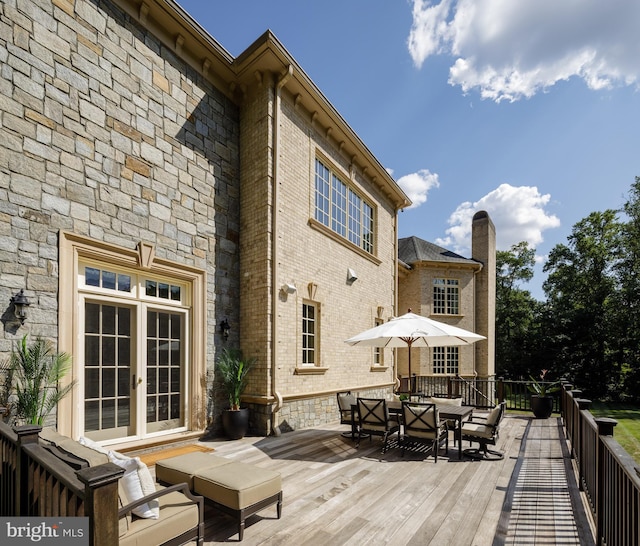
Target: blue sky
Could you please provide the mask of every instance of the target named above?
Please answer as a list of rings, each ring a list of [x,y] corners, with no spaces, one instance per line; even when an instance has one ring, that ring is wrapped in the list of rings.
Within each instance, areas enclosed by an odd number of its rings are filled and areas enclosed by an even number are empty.
[[[271,29],[317,86],[414,201],[414,207],[399,213],[400,237],[414,235],[469,256],[471,216],[478,210],[488,210],[496,226],[499,250],[526,239],[536,249],[540,265],[554,245],[565,242],[574,224],[592,212],[621,207],[636,176],[640,174],[640,34],[640,3],[636,0],[440,0],[244,0],[224,1],[180,0],[179,4],[230,53],[236,57],[267,29]],[[544,276],[539,265],[533,281],[526,287],[541,299]]]

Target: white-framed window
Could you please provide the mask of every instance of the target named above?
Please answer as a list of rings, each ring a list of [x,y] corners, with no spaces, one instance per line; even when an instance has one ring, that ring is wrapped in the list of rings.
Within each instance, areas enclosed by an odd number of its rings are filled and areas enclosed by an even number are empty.
[[[374,250],[375,222],[373,205],[360,195],[320,160],[316,158],[315,177],[315,220],[322,224],[365,251],[372,254]]]
[[[433,347],[432,359],[433,365],[433,374],[439,374],[454,375],[458,374],[459,366],[459,348],[456,346],[450,346],[448,347]]]
[[[433,281],[433,314],[444,314],[455,315],[459,314],[459,280],[447,278],[435,278]]]
[[[319,362],[318,347],[320,318],[319,311],[319,306],[316,302],[306,302],[302,303],[302,366],[317,366]]]
[[[384,366],[384,349],[380,347],[375,347],[374,350],[374,356],[373,354],[374,360],[374,366]],[[383,324],[383,320],[377,317],[374,321],[374,327]]]
[[[72,355],[72,372],[63,381],[77,381],[73,393],[58,404],[58,428],[61,433],[75,437],[86,436],[106,444],[134,441],[203,427],[202,411],[205,392],[200,382],[206,368],[205,348],[206,330],[206,275],[203,270],[165,260],[156,260],[153,246],[142,242],[133,250],[62,231],[60,236],[59,349]]]

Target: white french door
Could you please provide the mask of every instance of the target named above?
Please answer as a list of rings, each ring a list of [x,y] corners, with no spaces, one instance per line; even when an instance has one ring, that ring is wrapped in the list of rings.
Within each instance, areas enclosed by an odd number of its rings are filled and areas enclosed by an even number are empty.
[[[113,283],[114,293],[101,279],[108,273],[94,267],[86,267],[86,279],[96,278],[94,293],[90,290],[80,295],[80,306],[82,310],[81,355],[82,380],[80,387],[83,391],[80,430],[81,434],[97,441],[111,442],[136,439],[183,430],[185,426],[188,396],[186,363],[188,359],[187,337],[189,310],[178,304],[182,298],[180,286],[143,278],[137,286],[135,277],[129,275],[122,291]]]

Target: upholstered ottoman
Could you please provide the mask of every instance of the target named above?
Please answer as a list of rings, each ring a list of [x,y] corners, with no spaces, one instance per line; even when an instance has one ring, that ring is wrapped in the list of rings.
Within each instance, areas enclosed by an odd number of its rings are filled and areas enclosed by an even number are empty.
[[[238,526],[239,540],[242,540],[245,524],[245,519],[268,506],[277,503],[277,518],[281,518],[282,502],[282,487],[280,474],[276,472],[251,465],[237,462],[231,462],[227,465],[210,468],[197,472],[194,477],[194,491],[197,491],[214,505],[222,511],[238,519]]]
[[[186,482],[192,491],[197,491],[214,507],[237,519],[239,540],[243,539],[246,518],[277,502],[277,518],[281,518],[282,504],[282,486],[280,474],[274,471],[204,453],[198,452],[156,461],[156,480],[161,483],[171,484]]]
[[[187,483],[192,492],[194,488],[194,477],[197,472],[207,469],[229,464],[233,462],[229,459],[202,452],[195,452],[164,459],[158,460],[155,465],[156,481],[168,484]]]

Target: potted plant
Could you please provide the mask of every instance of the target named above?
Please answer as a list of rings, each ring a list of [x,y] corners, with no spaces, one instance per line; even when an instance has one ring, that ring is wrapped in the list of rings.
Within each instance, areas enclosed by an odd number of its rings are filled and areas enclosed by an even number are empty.
[[[71,370],[71,358],[68,354],[55,352],[52,343],[39,337],[30,345],[27,344],[27,334],[17,344],[9,359],[8,370],[11,377],[11,390],[15,397],[14,411],[16,420],[23,424],[43,425],[46,418],[53,409],[74,388],[75,380],[62,388],[58,382]]]
[[[528,384],[528,388],[532,394],[531,397],[531,408],[536,418],[547,418],[552,415],[554,398],[552,394],[560,390],[561,387],[559,382],[546,382],[545,377],[549,370],[543,369],[540,375],[540,380],[535,379],[533,376],[529,376],[532,383]]]
[[[240,399],[247,385],[249,372],[255,363],[255,359],[244,359],[240,351],[233,349],[224,349],[217,360],[216,365],[216,371],[219,378],[221,388],[225,391],[229,401],[229,409],[224,410],[222,414],[222,422],[225,433],[230,439],[240,439],[247,433],[249,421],[249,408],[240,408]]]

